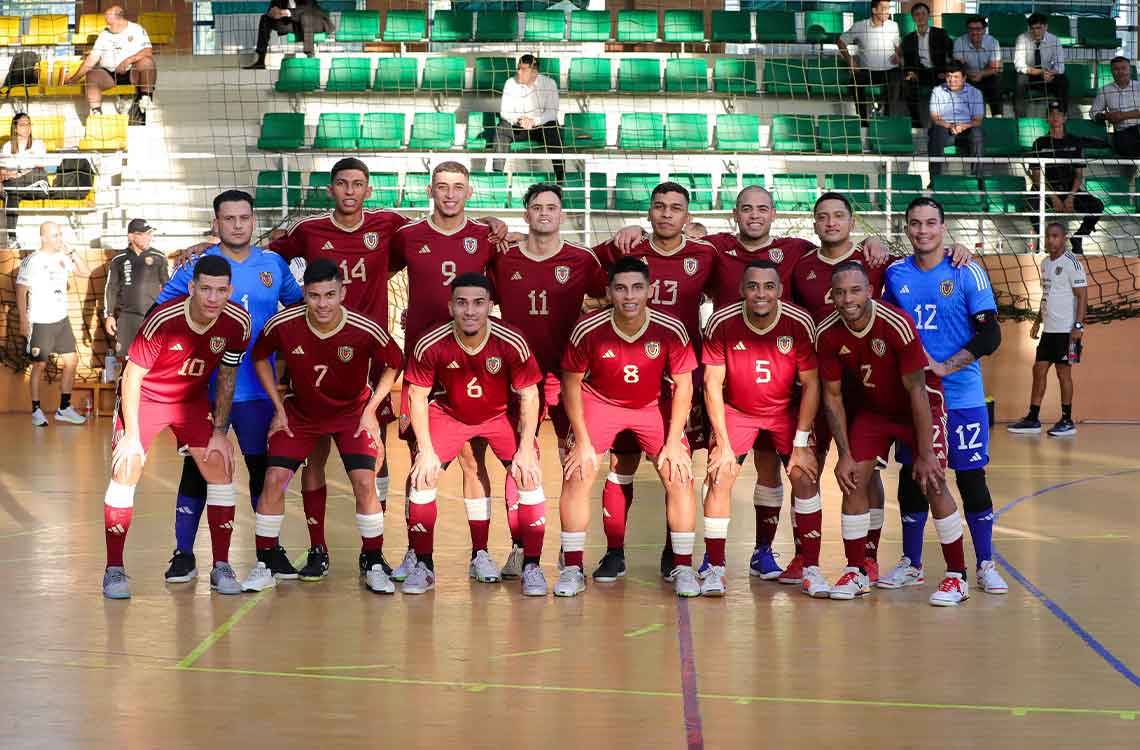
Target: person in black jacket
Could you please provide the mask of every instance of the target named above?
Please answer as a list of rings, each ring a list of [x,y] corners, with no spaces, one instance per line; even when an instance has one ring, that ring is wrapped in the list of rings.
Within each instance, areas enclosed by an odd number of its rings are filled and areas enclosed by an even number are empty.
[[[252,70],[264,69],[271,31],[283,36],[292,33],[302,40],[304,52],[310,57],[315,56],[314,33],[332,33],[334,27],[330,17],[319,5],[318,0],[271,0],[270,6],[259,21],[256,49],[257,57],[254,63],[245,68]]]
[[[112,258],[109,265],[104,300],[104,328],[109,339],[114,338],[113,352],[120,357],[125,356],[140,327],[144,317],[154,303],[170,275],[166,256],[150,247],[153,229],[142,219],[133,219],[128,226],[128,249]]]
[[[913,128],[921,128],[919,97],[920,87],[936,87],[944,80],[946,65],[952,60],[952,42],[948,34],[941,28],[929,26],[931,9],[923,2],[913,4],[910,11],[917,30],[903,37],[902,45],[904,80],[904,92]]]

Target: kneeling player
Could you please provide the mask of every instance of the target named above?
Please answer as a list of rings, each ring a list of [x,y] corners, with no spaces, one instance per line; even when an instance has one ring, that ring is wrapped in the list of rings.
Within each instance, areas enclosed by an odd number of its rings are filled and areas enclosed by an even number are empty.
[[[928,360],[912,321],[897,307],[872,300],[870,279],[861,264],[844,261],[832,271],[832,295],[838,311],[820,323],[817,344],[827,417],[839,456],[835,474],[844,496],[841,528],[848,565],[830,593],[832,599],[852,599],[872,592],[864,567],[866,539],[870,524],[868,485],[877,462],[885,461],[893,444],[904,446],[914,455],[913,476],[929,503],[947,566],[947,574],[929,601],[936,606],[955,606],[968,597],[963,550],[962,521],[946,485],[945,404],[940,385],[932,375],[930,386],[924,373]],[[845,379],[849,385],[846,395],[842,386]]]
[[[796,528],[802,539],[803,570],[801,587],[806,595],[828,597],[830,589],[819,568],[821,505],[814,452],[809,446],[810,431],[819,406],[820,390],[814,346],[814,325],[807,311],[780,300],[783,291],[777,264],[769,260],[754,260],[747,267],[739,287],[744,300],[716,311],[706,327],[702,357],[705,368],[705,402],[713,432],[713,446],[710,450],[704,524],[708,568],[702,571],[701,595],[722,596],[725,592],[725,550],[733,486],[746,456],[760,437],[783,460],[793,487]],[[798,382],[802,384],[797,415],[793,414]]]
[[[361,570],[368,588],[377,593],[394,593],[395,589],[382,565],[384,516],[375,486],[375,470],[383,452],[377,411],[395,383],[403,355],[388,333],[371,319],[342,307],[345,291],[340,270],[332,260],[318,258],[306,267],[303,280],[304,304],[287,308],[269,319],[253,350],[257,375],[274,404],[276,412],[270,427],[266,481],[256,513],[257,563],[242,587],[256,592],[277,585],[270,561],[277,548],[284,512],[284,494],[294,474],[323,438],[331,437],[339,451],[356,499],[356,521],[362,539]],[[303,571],[310,571],[307,580],[319,579],[328,571],[328,551],[322,546],[313,546]],[[275,353],[286,363],[290,390],[284,400],[277,391],[271,358]]]
[[[622,257],[609,268],[608,296],[615,307],[588,315],[575,326],[563,362],[562,398],[572,429],[573,444],[565,464],[560,509],[565,566],[553,592],[558,596],[574,596],[584,591],[583,553],[589,517],[589,492],[598,470],[599,456],[612,448],[616,436],[625,429],[633,433],[641,450],[653,458],[666,492],[667,519],[672,545],[671,579],[679,596],[698,596],[701,590],[692,563],[695,518],[691,460],[683,431],[692,400],[692,373],[697,363],[683,323],[648,306],[650,291],[650,268],[640,258]],[[664,377],[669,376],[675,384],[671,405],[658,403]]]
[[[209,256],[196,263],[187,296],[176,298],[151,310],[131,347],[121,381],[113,442],[112,476],[104,500],[107,564],[103,582],[103,595],[116,600],[131,597],[123,562],[123,549],[133,513],[134,496],[148,449],[156,436],[169,426],[181,447],[189,452],[207,482],[207,513],[214,559],[210,586],[223,594],[238,594],[242,590],[227,559],[235,511],[234,489],[232,483],[232,448],[226,437],[237,371],[250,339],[252,323],[247,311],[228,301],[232,290],[230,265],[224,258]],[[212,423],[208,391],[209,379],[216,368],[218,372],[215,408]]]
[[[403,593],[420,594],[434,588],[433,541],[437,512],[436,498],[439,475],[469,441],[482,437],[519,486],[519,522],[523,538],[522,594],[529,596],[546,596],[547,584],[539,564],[545,527],[545,504],[538,461],[536,434],[539,409],[538,385],[543,376],[524,337],[515,329],[488,317],[492,303],[490,280],[480,273],[464,273],[453,279],[448,306],[452,320],[425,333],[414,348],[405,375],[417,451],[411,473],[407,523],[414,565],[402,585]],[[500,581],[500,570],[487,553],[490,498],[482,499],[487,506],[482,514],[469,514],[472,548],[469,577],[482,582]],[[518,397],[517,420],[507,416],[513,390]],[[439,385],[443,394],[429,405],[428,398],[434,383]]]

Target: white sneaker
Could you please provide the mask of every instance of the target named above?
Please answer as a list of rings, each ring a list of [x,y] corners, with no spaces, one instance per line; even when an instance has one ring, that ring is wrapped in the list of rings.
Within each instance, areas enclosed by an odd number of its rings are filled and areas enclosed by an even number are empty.
[[[979,587],[986,593],[997,595],[1003,595],[1008,593],[1008,585],[998,571],[993,560],[985,560],[977,569],[976,574]]]
[[[925,581],[922,569],[914,567],[908,557],[903,555],[893,569],[880,576],[877,582],[878,587],[886,589],[897,589],[905,587],[922,585]]]
[[[372,566],[365,574],[365,583],[368,589],[376,593],[383,594],[394,594],[396,590],[395,584],[384,571],[382,566],[377,563]]]
[[[871,590],[867,576],[854,567],[845,567],[842,575],[831,589],[829,595],[830,599],[843,600],[850,600],[870,594]]]
[[[957,606],[968,598],[968,583],[957,573],[948,572],[936,590],[929,599],[930,605],[944,607]]]
[[[554,586],[553,594],[557,597],[572,597],[584,592],[586,589],[586,581],[581,567],[575,566],[569,566],[562,569],[558,580]]]
[[[46,426],[50,423],[41,409],[37,408],[32,412],[32,424],[37,427]]]
[[[545,577],[540,566],[533,563],[526,565],[522,573],[522,593],[524,596],[545,597],[548,591],[547,584]]]
[[[718,597],[724,596],[726,592],[726,584],[725,577],[726,571],[725,566],[717,565],[710,565],[706,571],[701,581],[700,590],[701,596]]]
[[[80,414],[70,405],[67,409],[57,410],[54,416],[54,421],[80,425],[85,424],[87,420],[84,416]]]
[[[501,580],[499,569],[497,565],[485,550],[478,550],[474,558],[471,559],[469,566],[469,576],[470,578],[483,583],[488,583],[497,582]]]
[[[411,574],[415,568],[418,560],[414,551],[409,548],[400,564],[391,572],[390,576],[394,581],[401,582],[405,581]]]
[[[511,551],[505,563],[500,572],[501,579],[518,579],[522,574],[524,556],[522,546],[512,545]]]
[[[821,570],[818,566],[806,566],[803,570],[803,576],[800,584],[802,593],[814,598],[829,598],[831,589]]]
[[[415,566],[403,583],[401,591],[406,594],[423,594],[434,588],[436,577],[433,571],[426,566],[423,562],[417,562]]]
[[[270,569],[264,563],[259,561],[252,569],[247,577],[242,583],[242,591],[262,591],[267,589],[276,587],[278,581]]]
[[[144,94],[140,98],[138,103],[140,112],[145,113],[153,107],[153,101],[151,95]]]
[[[687,598],[699,596],[702,591],[700,582],[697,577],[694,569],[690,566],[675,566],[670,574],[670,578],[673,582],[676,595],[679,597]]]

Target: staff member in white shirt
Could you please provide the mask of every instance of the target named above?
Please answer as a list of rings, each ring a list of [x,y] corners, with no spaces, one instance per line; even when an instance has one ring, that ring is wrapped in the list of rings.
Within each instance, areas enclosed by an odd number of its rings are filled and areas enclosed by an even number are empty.
[[[1064,74],[1064,50],[1058,38],[1047,31],[1047,17],[1040,13],[1033,13],[1027,19],[1028,31],[1019,36],[1015,44],[1014,63],[1017,73],[1017,85],[1014,92],[1015,114],[1018,118],[1026,117],[1026,97],[1031,86],[1039,91],[1043,91],[1047,97],[1059,101],[1068,110],[1068,81]]]
[[[67,279],[73,272],[80,277],[90,277],[90,269],[83,257],[66,246],[62,239],[60,226],[53,222],[44,222],[40,229],[41,248],[22,261],[16,281],[16,293],[21,333],[28,338],[27,350],[32,362],[30,385],[33,425],[46,426],[48,421],[41,408],[39,396],[40,382],[51,354],[59,354],[62,360],[61,397],[59,409],[55,412],[55,421],[82,425],[86,419],[71,407],[71,393],[78,359],[75,340],[68,317]]]
[[[538,61],[533,54],[525,54],[520,57],[515,75],[504,84],[500,110],[500,121],[495,131],[494,141],[496,153],[506,151],[513,141],[524,140],[539,144],[546,152],[563,153],[563,143],[558,123],[559,99],[558,85],[552,78],[538,73]],[[554,159],[553,166],[558,184],[564,183],[565,169],[562,160]],[[494,171],[502,171],[504,163],[502,159],[493,161]]]
[[[1095,96],[1089,113],[1092,119],[1113,124],[1113,146],[1118,155],[1133,158],[1140,158],[1140,83],[1132,79],[1132,67],[1128,57],[1115,56],[1110,63],[1113,81],[1103,86]]]
[[[37,194],[42,198],[47,194],[48,186],[44,160],[46,149],[44,142],[34,138],[32,134],[32,121],[27,113],[17,113],[12,120],[9,141],[0,148],[0,177],[3,187],[0,193],[4,198],[7,239],[7,248],[18,249],[16,238],[19,202],[25,198],[34,199]]]
[[[994,117],[1001,117],[1003,112],[1002,92],[1000,82],[1002,67],[1002,55],[1000,46],[996,39],[987,33],[988,23],[984,16],[977,15],[967,19],[966,25],[967,33],[955,39],[953,47],[953,58],[965,66],[968,82],[983,93],[984,99]]]
[[[76,83],[86,75],[86,96],[92,113],[101,115],[102,91],[117,85],[133,85],[137,87],[135,99],[141,112],[145,113],[151,107],[157,73],[152,46],[146,31],[141,25],[127,20],[122,6],[112,5],[104,13],[107,26],[98,36],[92,49],[80,67],[65,83],[70,84]]]
[[[868,125],[868,97],[866,90],[873,86],[879,88],[876,106],[885,114],[890,114],[891,103],[896,100],[900,77],[900,66],[902,58],[899,26],[890,17],[890,0],[871,0],[871,19],[856,21],[838,40],[839,53],[850,65],[854,78],[856,108],[864,127]],[[847,48],[853,43],[859,46],[858,65]]]

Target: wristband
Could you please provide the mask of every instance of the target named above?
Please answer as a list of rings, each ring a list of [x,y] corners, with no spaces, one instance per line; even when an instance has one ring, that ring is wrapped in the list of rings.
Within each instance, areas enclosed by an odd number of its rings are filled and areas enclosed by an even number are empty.
[[[809,447],[809,441],[811,433],[808,431],[796,431],[793,443],[793,448],[804,448]]]

